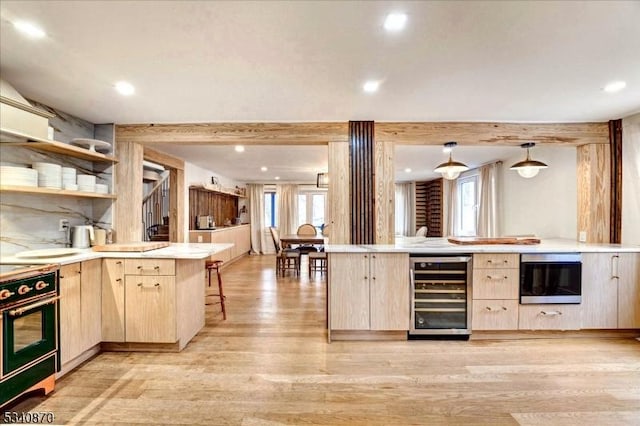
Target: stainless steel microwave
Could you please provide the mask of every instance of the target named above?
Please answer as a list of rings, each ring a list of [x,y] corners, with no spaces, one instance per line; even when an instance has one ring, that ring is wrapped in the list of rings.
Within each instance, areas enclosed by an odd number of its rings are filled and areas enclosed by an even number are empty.
[[[577,253],[549,253],[547,254],[522,254],[520,266],[520,304],[581,304],[581,255]]]

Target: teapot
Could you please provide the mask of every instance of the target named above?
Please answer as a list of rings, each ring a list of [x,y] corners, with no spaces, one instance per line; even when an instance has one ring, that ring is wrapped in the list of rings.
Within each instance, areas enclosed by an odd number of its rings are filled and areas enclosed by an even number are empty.
[[[94,228],[90,225],[83,225],[81,226],[72,226],[72,232],[71,239],[73,248],[89,248],[95,240]]]

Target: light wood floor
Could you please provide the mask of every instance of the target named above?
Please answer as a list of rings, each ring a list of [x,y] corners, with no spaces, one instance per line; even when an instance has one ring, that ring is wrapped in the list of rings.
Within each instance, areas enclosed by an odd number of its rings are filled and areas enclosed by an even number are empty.
[[[561,339],[506,341],[467,341],[347,342],[326,343],[325,318],[325,281],[320,278],[275,278],[273,256],[245,258],[223,270],[224,287],[227,295],[228,319],[222,322],[218,305],[208,306],[206,326],[182,353],[102,353],[59,381],[55,392],[46,398],[37,396],[21,402],[11,410],[54,411],[57,424],[124,423],[242,425],[315,424],[338,425],[438,425],[442,424],[525,425],[640,425],[640,342],[634,339]]]

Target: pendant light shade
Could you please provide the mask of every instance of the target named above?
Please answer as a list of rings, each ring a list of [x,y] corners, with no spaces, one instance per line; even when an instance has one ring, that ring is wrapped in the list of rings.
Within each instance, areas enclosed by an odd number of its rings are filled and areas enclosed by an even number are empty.
[[[469,170],[469,167],[462,163],[452,160],[451,149],[458,144],[455,142],[449,142],[443,145],[449,149],[449,157],[448,161],[437,166],[434,171],[442,174],[443,178],[450,180],[458,178],[461,172]]]
[[[329,178],[328,173],[318,173],[317,176],[317,187],[320,188],[328,188],[329,180]]]
[[[517,163],[510,167],[510,170],[516,170],[520,176],[524,178],[530,178],[534,177],[538,174],[540,170],[548,167],[548,165],[544,163],[530,158],[530,148],[534,147],[536,143],[525,143],[520,146],[527,149],[527,155],[525,160]]]

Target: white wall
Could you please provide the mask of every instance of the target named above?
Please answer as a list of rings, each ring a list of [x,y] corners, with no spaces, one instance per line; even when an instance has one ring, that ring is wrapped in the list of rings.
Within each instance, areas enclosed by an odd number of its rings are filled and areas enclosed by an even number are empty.
[[[621,240],[622,244],[640,245],[640,114],[637,114],[623,119],[623,124],[622,171],[623,175],[622,192],[622,225]]]
[[[185,168],[184,172],[185,176],[185,192],[184,197],[185,203],[184,210],[185,221],[184,225],[185,229],[185,241],[188,242],[189,236],[189,186],[194,185],[201,185],[205,183],[211,183],[211,177],[214,176],[218,179],[218,183],[224,188],[245,187],[244,183],[222,176],[212,171],[204,169],[194,164],[185,161]],[[245,199],[241,198],[238,203],[240,208],[246,203]],[[248,215],[246,215],[248,220]]]
[[[525,150],[518,156],[504,161],[502,169],[502,206],[501,210],[502,218],[501,235],[533,234],[542,238],[567,238],[575,240],[577,233],[577,153],[575,147],[551,148],[538,145],[531,150],[531,158],[547,163],[549,167],[541,171],[536,177],[528,179],[520,177],[517,172],[509,170],[510,166],[525,158]]]

